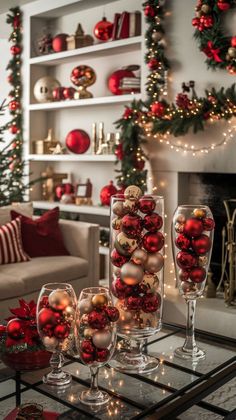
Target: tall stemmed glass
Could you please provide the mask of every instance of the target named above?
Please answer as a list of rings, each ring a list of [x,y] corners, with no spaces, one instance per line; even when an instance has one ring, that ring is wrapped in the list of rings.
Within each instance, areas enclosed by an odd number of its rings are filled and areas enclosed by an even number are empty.
[[[186,338],[183,346],[175,350],[175,355],[184,359],[195,361],[205,357],[205,351],[198,348],[195,339],[194,329],[195,323],[195,319],[196,299],[202,296],[204,291],[208,271],[209,267],[212,249],[215,223],[210,208],[202,205],[197,206],[191,205],[180,205],[176,210],[173,217],[172,230],[172,248],[178,287],[180,294],[185,300],[187,304],[187,319]]]
[[[78,302],[78,306],[76,319],[77,333],[77,344],[80,357],[84,364],[89,366],[91,374],[91,388],[87,391],[83,391],[80,396],[80,401],[84,404],[92,406],[99,406],[108,402],[110,398],[108,394],[98,388],[98,370],[111,359],[116,345],[116,326],[115,322],[119,319],[119,311],[113,305],[112,297],[108,289],[104,287],[90,287],[82,290]]]
[[[75,319],[77,300],[74,290],[70,284],[62,283],[48,283],[43,286],[39,295],[37,306],[37,326],[39,334],[46,349],[52,352],[52,356],[50,362],[52,368],[51,372],[43,377],[44,383],[57,386],[63,386],[68,385],[71,381],[71,375],[63,371],[62,367],[64,363],[64,358],[63,353],[68,352],[73,344],[74,337]]]

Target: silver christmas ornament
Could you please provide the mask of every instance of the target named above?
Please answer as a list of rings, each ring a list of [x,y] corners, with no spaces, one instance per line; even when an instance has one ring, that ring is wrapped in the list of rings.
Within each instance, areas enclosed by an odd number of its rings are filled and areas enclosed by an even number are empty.
[[[157,253],[153,253],[149,254],[148,255],[147,261],[146,261],[144,266],[145,270],[149,272],[149,273],[153,273],[157,272],[161,270],[164,264],[164,259],[162,254],[158,252]]]
[[[136,264],[140,265],[144,265],[146,261],[148,256],[146,251],[140,248],[137,248],[133,253],[131,257],[131,260]]]
[[[141,282],[143,278],[143,274],[144,274],[143,270],[140,265],[136,265],[130,262],[126,263],[121,267],[121,279],[128,285],[135,285]]]
[[[92,337],[93,344],[98,348],[105,348],[109,347],[110,344],[112,339],[112,335],[111,335],[110,331],[104,331],[102,332],[95,332],[93,336]]]

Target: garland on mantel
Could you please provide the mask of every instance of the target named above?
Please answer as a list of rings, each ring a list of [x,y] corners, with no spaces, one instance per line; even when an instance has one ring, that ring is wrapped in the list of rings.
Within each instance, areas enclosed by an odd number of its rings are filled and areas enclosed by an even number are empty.
[[[142,147],[145,135],[164,138],[163,142],[169,145],[171,149],[176,149],[176,145],[169,140],[169,135],[182,136],[192,130],[194,134],[203,129],[211,122],[222,120],[229,120],[236,115],[236,95],[235,84],[226,89],[222,88],[218,91],[214,88],[206,92],[204,97],[198,97],[194,88],[194,82],[190,81],[187,89],[178,94],[174,103],[169,103],[165,98],[167,91],[168,70],[170,66],[169,62],[165,55],[164,29],[163,24],[166,13],[164,0],[149,0],[144,3],[144,12],[148,26],[145,37],[147,50],[145,58],[149,71],[147,79],[146,90],[148,98],[146,102],[138,101],[133,101],[130,106],[126,108],[124,114],[115,124],[121,131],[121,143],[115,147],[116,160],[121,162],[121,168],[117,177],[119,185],[129,185],[132,181],[141,187],[146,186],[146,174],[144,180],[143,173],[133,166],[133,155],[143,161],[145,157]],[[227,142],[220,140],[219,143],[194,150],[194,145],[185,144],[183,148],[185,152],[190,151],[194,156],[199,152],[207,152]],[[232,137],[230,128],[228,135]],[[133,140],[134,132],[137,137]],[[135,178],[131,176],[133,170]]]

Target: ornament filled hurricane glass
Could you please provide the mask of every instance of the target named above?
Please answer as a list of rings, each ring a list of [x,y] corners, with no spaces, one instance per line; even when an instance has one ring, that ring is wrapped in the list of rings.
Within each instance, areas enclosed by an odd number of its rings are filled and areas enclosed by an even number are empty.
[[[175,356],[194,362],[205,357],[205,351],[199,348],[196,343],[194,331],[195,319],[196,299],[202,296],[204,291],[210,262],[212,249],[215,223],[211,211],[208,206],[181,205],[176,210],[173,217],[172,230],[172,247],[178,288],[181,296],[185,299],[187,306],[187,319],[186,338],[183,346],[175,350]]]
[[[116,345],[116,322],[119,317],[119,312],[113,305],[112,297],[108,288],[102,287],[90,287],[82,290],[78,302],[76,320],[76,342],[80,357],[83,363],[89,366],[91,375],[91,388],[87,391],[83,391],[80,396],[80,401],[84,404],[94,407],[102,405],[108,402],[110,398],[106,392],[99,390],[98,385],[98,370],[111,359]]]
[[[111,290],[115,300],[115,304],[120,313],[118,324],[118,335],[123,338],[118,347],[118,351],[111,365],[121,371],[130,373],[149,372],[157,368],[159,363],[158,359],[144,354],[143,349],[146,339],[161,330],[163,291],[164,237],[163,229],[164,211],[163,197],[150,195],[143,196],[139,186],[130,186],[124,191],[124,195],[118,194],[112,197],[111,206],[111,215],[110,266],[110,281]]]
[[[48,283],[43,286],[39,295],[37,305],[37,324],[38,332],[46,349],[52,353],[50,364],[52,368],[51,372],[43,377],[44,384],[45,383],[56,386],[65,386],[71,383],[71,375],[63,371],[62,367],[64,363],[64,358],[63,354],[69,351],[73,345],[74,339],[75,320],[77,300],[74,290],[70,284],[62,283]]]

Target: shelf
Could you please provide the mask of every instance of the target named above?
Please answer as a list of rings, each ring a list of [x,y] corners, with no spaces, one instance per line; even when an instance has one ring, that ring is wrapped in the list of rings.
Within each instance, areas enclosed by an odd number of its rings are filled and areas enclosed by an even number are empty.
[[[25,157],[25,160],[32,161],[40,161],[38,162],[44,161],[61,162],[59,161],[68,162],[76,161],[87,162],[115,162],[116,158],[115,155],[100,155],[84,154],[80,155],[74,154],[67,154],[55,155],[51,154],[47,155],[47,154],[42,155],[34,154],[30,154]]]
[[[33,206],[36,210],[37,209],[47,210],[55,208],[57,205],[60,209],[60,211],[70,212],[75,213],[86,214],[95,215],[108,216],[110,215],[110,211],[109,207],[95,206],[78,206],[74,204],[63,204],[59,202],[37,201],[33,201]]]
[[[113,54],[120,54],[120,53],[133,51],[136,49],[141,48],[142,36],[138,36],[136,37],[128,38],[120,40],[112,41],[107,43],[103,43],[92,45],[87,47],[79,48],[72,50],[65,51],[57,53],[54,53],[42,56],[38,56],[30,59],[29,62],[31,65],[35,65],[52,66],[62,64],[66,62],[74,61],[77,56],[90,55],[94,58],[101,56],[105,56]]]
[[[135,99],[136,100],[140,100],[142,96],[141,94],[129,94],[125,95],[122,95],[102,97],[93,98],[76,100],[72,100],[56,102],[30,104],[28,108],[31,111],[52,111],[58,109],[63,109],[80,107],[87,106],[105,105],[114,104],[120,104],[130,102]]]
[[[104,255],[109,255],[109,247],[99,246],[99,254]]]

